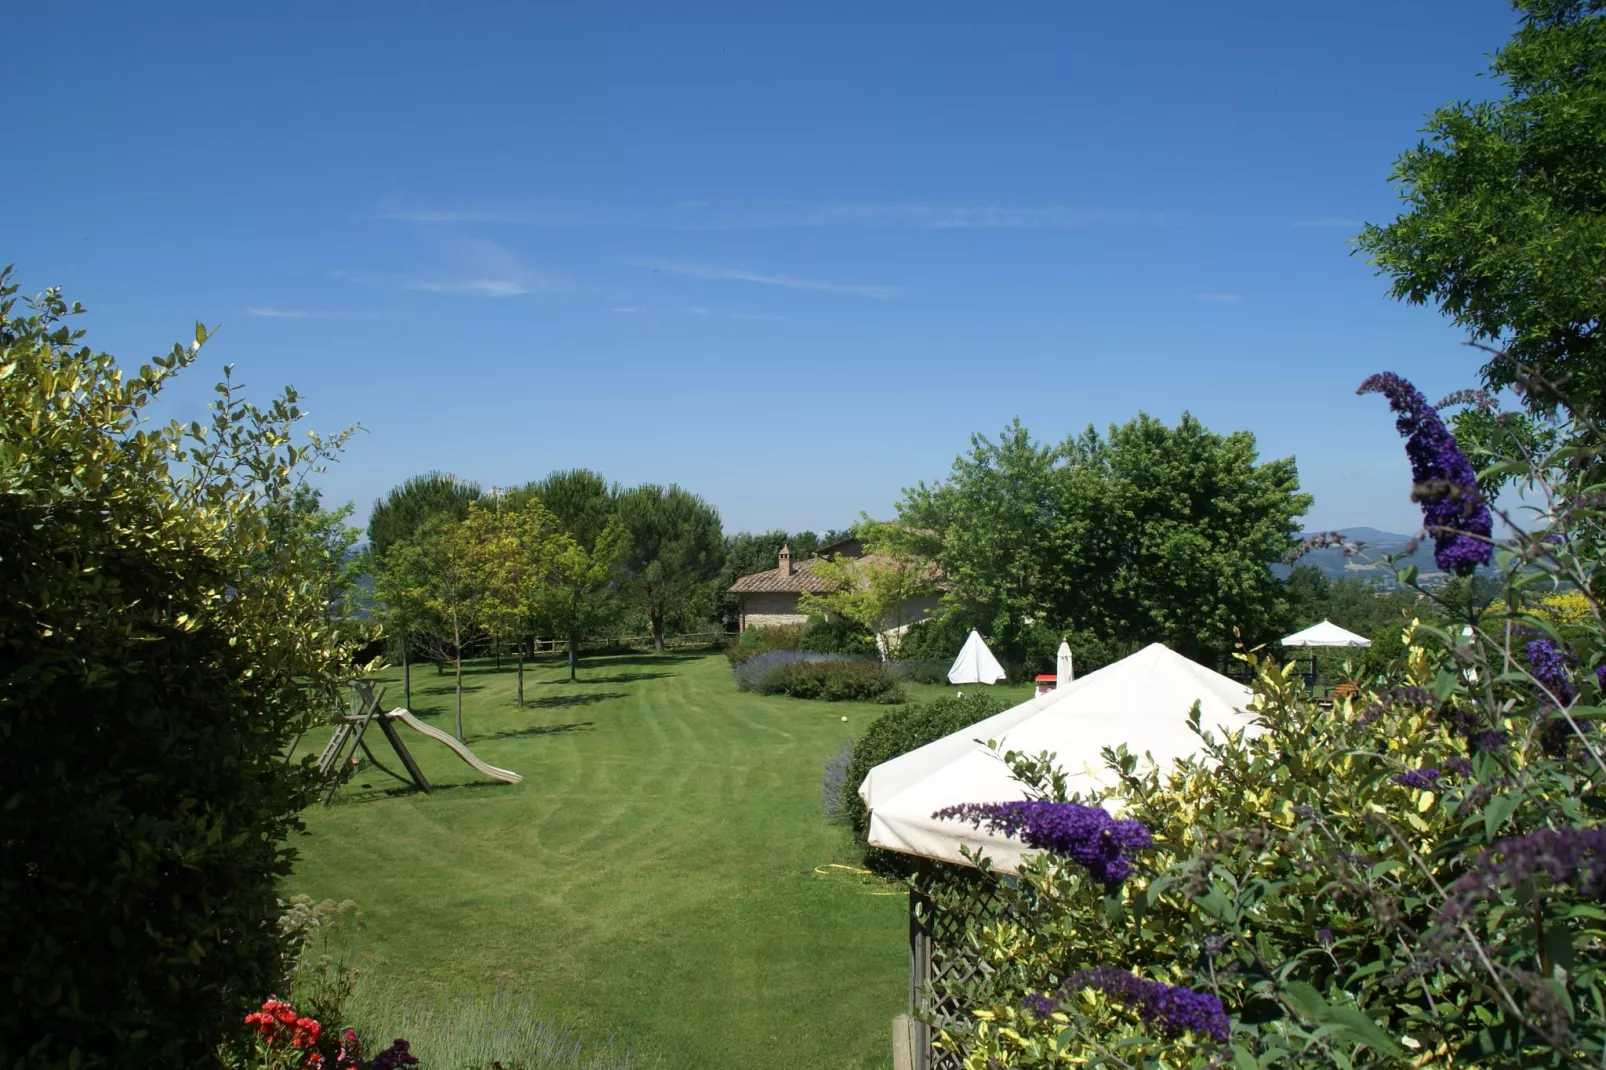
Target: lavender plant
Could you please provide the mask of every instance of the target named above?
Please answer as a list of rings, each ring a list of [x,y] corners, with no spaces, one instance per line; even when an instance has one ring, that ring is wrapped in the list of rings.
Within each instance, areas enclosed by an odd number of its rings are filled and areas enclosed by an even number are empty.
[[[1412,463],[1414,491],[1441,570],[1457,574],[1492,564],[1501,596],[1481,603],[1402,569],[1398,578],[1440,605],[1438,619],[1404,624],[1399,656],[1371,690],[1318,709],[1298,686],[1297,667],[1249,650],[1240,655],[1253,677],[1258,736],[1202,739],[1200,756],[1164,769],[1144,768],[1128,753],[1106,752],[1120,786],[1102,796],[1068,797],[1045,762],[1015,757],[1012,765],[1037,802],[959,807],[952,816],[989,822],[1037,847],[1014,880],[998,882],[991,913],[971,930],[988,966],[949,995],[972,1008],[969,1021],[943,1029],[938,1043],[963,1055],[966,1067],[1103,1065],[1113,1067],[1606,1066],[1606,765],[1598,722],[1606,716],[1602,570],[1606,565],[1606,437],[1588,415],[1570,412],[1545,436],[1512,430],[1494,410],[1479,441],[1461,444],[1411,383],[1387,374],[1362,385],[1389,398]],[[1095,850],[1124,821],[1146,831],[1123,841],[1114,875]],[[1524,488],[1520,509],[1505,509],[1478,490],[1497,476]],[[1564,626],[1547,608],[1561,592],[1575,605]],[[1488,398],[1459,395],[1446,402],[1491,407]]]

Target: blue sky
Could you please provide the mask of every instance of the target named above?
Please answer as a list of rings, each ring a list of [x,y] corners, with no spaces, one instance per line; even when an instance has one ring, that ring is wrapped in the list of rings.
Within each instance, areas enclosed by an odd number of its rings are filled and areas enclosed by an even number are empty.
[[[1499,0],[1347,0],[1340,4],[1150,2],[1146,4],[506,4],[56,5],[12,24],[1,81],[10,102],[4,250],[27,291],[58,284],[87,306],[91,342],[132,362],[166,349],[198,319],[222,326],[204,361],[168,399],[173,414],[198,416],[225,361],[260,396],[293,382],[320,429],[363,424],[344,461],[321,479],[329,499],[367,506],[396,481],[433,468],[504,486],[581,465],[623,482],[678,482],[715,502],[730,529],[830,527],[889,512],[903,485],[940,478],[973,431],[994,433],[1015,416],[1046,440],[1147,412],[1172,421],[1186,408],[1215,430],[1253,430],[1265,456],[1295,455],[1315,503],[1308,525],[1416,530],[1407,465],[1382,400],[1352,394],[1365,374],[1395,369],[1434,397],[1472,383],[1479,360],[1435,310],[1397,305],[1347,243],[1361,221],[1388,221],[1398,209],[1386,176],[1433,107],[1492,92],[1480,73],[1515,21]]]

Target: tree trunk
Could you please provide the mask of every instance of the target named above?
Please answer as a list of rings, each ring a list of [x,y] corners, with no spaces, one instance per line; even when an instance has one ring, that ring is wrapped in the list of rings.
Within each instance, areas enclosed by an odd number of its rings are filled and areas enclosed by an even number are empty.
[[[664,634],[664,620],[662,614],[654,614],[651,618],[651,626],[654,643],[654,650],[659,653],[664,652],[666,648]]]
[[[412,708],[410,685],[410,671],[409,644],[404,637],[402,654],[403,668],[404,705],[410,712]]]
[[[502,653],[500,643],[500,637],[493,639],[495,666],[495,671],[499,672],[501,667],[501,657]]]
[[[456,735],[459,742],[464,742],[464,737],[462,714],[462,664],[463,660],[462,639],[462,633],[454,618],[454,647]]]
[[[579,639],[571,635],[568,641],[568,659],[570,675],[569,682],[576,682],[576,673],[579,656]]]
[[[464,741],[464,735],[462,713],[462,662],[461,651],[459,647],[455,661],[456,695],[456,736],[460,742]]]
[[[516,708],[524,708],[524,666],[525,656],[524,641],[520,639],[518,645],[517,687]]]

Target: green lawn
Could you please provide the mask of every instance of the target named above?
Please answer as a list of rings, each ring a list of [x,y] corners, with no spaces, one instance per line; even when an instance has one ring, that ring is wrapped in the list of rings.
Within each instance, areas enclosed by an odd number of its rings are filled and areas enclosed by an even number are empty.
[[[540,662],[527,675],[527,708],[515,709],[512,666],[473,665],[466,673],[465,722],[469,744],[485,761],[523,774],[519,786],[482,781],[443,746],[401,729],[438,792],[418,795],[368,767],[328,807],[312,809],[289,893],[357,900],[367,919],[359,943],[368,975],[435,999],[497,988],[530,999],[557,1024],[574,1027],[587,1042],[614,1041],[650,1061],[668,1067],[880,1067],[890,1065],[890,1021],[906,1000],[906,902],[902,891],[830,866],[858,860],[847,830],[823,822],[818,791],[823,764],[845,738],[861,734],[884,706],[808,702],[738,693],[720,655],[643,655],[588,658],[575,685],[557,662]],[[414,713],[450,730],[451,679],[427,667],[414,673]],[[401,704],[399,672],[391,671],[385,706]],[[912,699],[950,693],[952,687],[912,687]]]

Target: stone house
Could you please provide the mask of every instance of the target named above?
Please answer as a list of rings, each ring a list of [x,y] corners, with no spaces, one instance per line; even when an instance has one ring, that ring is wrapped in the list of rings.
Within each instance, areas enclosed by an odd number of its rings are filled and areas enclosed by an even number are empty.
[[[822,560],[834,560],[838,558],[869,559],[860,540],[849,538],[821,548],[814,556],[795,563],[789,545],[780,549],[777,568],[741,577],[728,589],[738,597],[739,606],[738,629],[744,631],[749,627],[801,626],[807,623],[808,615],[799,611],[800,595],[805,592],[824,594],[828,589],[823,579],[814,573],[814,566]],[[910,625],[931,616],[936,611],[939,594],[934,592],[907,601],[893,630],[900,633]]]

